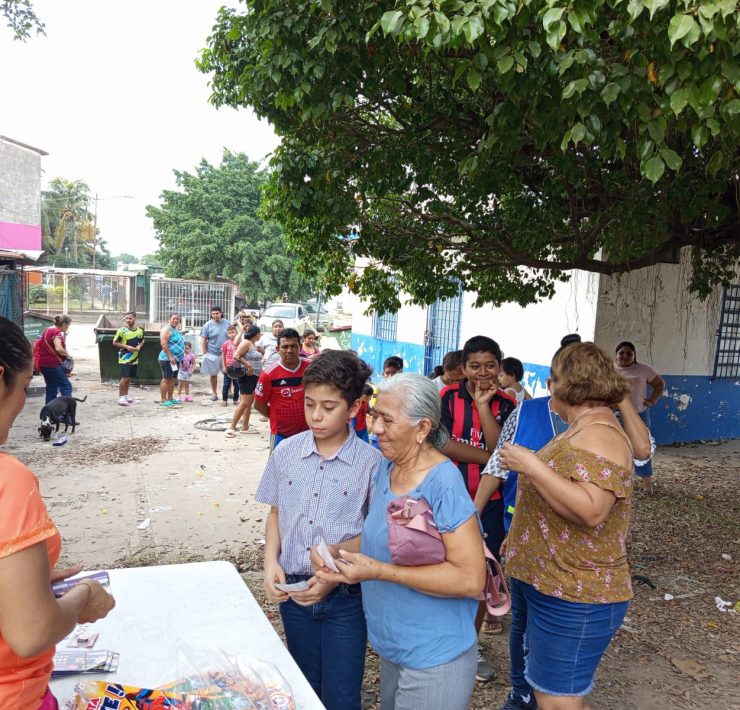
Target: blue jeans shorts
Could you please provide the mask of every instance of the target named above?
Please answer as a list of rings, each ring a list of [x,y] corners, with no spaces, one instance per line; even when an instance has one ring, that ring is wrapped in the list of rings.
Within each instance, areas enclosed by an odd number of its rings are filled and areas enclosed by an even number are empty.
[[[614,634],[621,625],[629,602],[594,604],[570,602],[538,592],[533,586],[512,578],[512,589],[523,595],[526,605],[526,628],[524,636],[525,678],[534,689],[545,694],[555,696],[585,696],[591,692],[598,665]]]

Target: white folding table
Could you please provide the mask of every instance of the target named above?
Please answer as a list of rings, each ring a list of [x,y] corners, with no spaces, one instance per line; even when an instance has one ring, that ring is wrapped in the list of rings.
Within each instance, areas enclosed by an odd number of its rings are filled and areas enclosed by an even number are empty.
[[[62,708],[72,696],[76,683],[84,679],[106,680],[133,686],[154,688],[175,681],[185,669],[178,661],[178,654],[189,648],[204,656],[210,651],[246,660],[254,658],[274,664],[290,684],[297,708],[304,710],[323,710],[324,707],[302,674],[234,566],[224,561],[109,570],[111,589],[117,605],[108,616],[92,625],[89,630],[100,634],[94,649],[117,651],[120,655],[117,671],[109,673],[77,675],[53,679],[51,687]]]

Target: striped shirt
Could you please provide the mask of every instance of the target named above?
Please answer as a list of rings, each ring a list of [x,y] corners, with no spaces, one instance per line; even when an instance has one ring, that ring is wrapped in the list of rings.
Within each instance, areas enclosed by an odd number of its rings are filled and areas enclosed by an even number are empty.
[[[352,428],[348,426],[349,436],[337,452],[329,458],[324,458],[317,450],[313,433],[306,431],[285,440],[272,452],[255,496],[256,501],[277,507],[281,546],[280,565],[286,574],[299,575],[311,574],[310,549],[320,534],[328,544],[336,544],[360,535],[374,490],[377,470],[383,459],[380,453],[357,437]]]
[[[488,449],[480,421],[479,413],[467,386],[467,379],[461,383],[456,383],[446,387],[440,392],[442,403],[442,423],[449,431],[451,439],[481,449]],[[492,399],[490,404],[492,413],[499,425],[503,425],[516,406],[515,399],[499,389]],[[483,467],[478,464],[455,461],[463,477],[467,489],[473,499],[475,498]],[[501,498],[500,490],[496,490],[491,499],[496,500]]]

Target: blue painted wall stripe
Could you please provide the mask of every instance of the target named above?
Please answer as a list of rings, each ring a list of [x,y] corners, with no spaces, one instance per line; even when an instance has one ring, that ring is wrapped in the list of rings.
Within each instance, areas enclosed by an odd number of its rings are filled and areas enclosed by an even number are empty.
[[[658,444],[667,444],[705,439],[740,438],[740,380],[713,380],[708,376],[663,376],[667,387],[662,398],[652,409],[652,432]],[[390,355],[399,355],[403,357],[407,371],[423,373],[424,365],[424,346],[415,343],[381,341],[370,336],[352,333],[351,346],[374,370],[374,381],[381,377],[383,360]],[[524,385],[537,396],[544,395],[546,386],[545,382],[549,374],[549,365],[524,363]]]

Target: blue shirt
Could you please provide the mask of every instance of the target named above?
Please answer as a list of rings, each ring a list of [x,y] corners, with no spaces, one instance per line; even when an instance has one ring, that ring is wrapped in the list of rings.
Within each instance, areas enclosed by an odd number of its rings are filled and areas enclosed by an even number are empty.
[[[318,452],[313,434],[310,430],[286,438],[271,454],[255,497],[258,502],[277,507],[281,545],[280,564],[286,574],[298,575],[311,574],[310,550],[319,535],[329,544],[336,544],[359,535],[372,497],[376,472],[383,459],[379,452],[357,437],[352,429],[348,427],[348,438],[339,450],[329,458],[325,458]]]
[[[367,622],[369,641],[379,655],[392,662],[411,669],[424,669],[451,661],[470,648],[476,640],[474,621],[479,601],[469,598],[447,598],[433,597],[405,586],[385,581],[362,581],[363,603]],[[457,467],[448,460],[432,469],[419,486],[405,493],[415,498],[424,497],[431,506],[436,524],[441,533],[452,532],[476,514],[476,509],[466,489]],[[388,545],[387,508],[390,502],[400,496],[390,489],[390,463],[379,468],[374,494],[362,533],[361,552],[380,561],[392,562]]]
[[[212,319],[207,322],[200,331],[200,336],[206,338],[207,344],[207,354],[220,357],[221,353],[221,346],[228,338],[227,332],[231,324],[224,318],[217,322]]]

